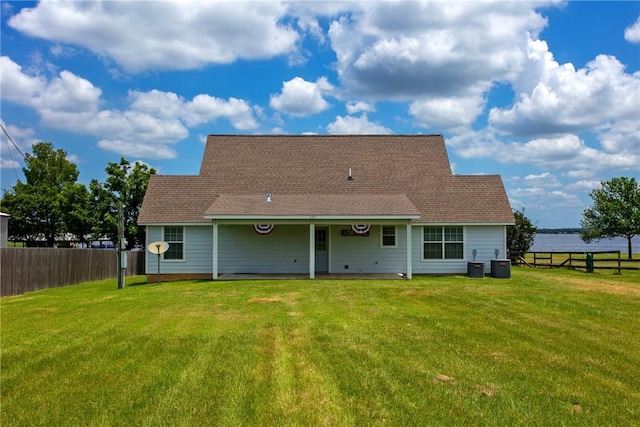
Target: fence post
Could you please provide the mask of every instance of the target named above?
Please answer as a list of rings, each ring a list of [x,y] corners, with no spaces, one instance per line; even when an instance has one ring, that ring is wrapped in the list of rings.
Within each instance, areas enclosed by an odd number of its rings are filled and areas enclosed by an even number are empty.
[[[619,250],[617,253],[617,264],[618,268],[617,271],[620,276],[621,272],[621,253]]]

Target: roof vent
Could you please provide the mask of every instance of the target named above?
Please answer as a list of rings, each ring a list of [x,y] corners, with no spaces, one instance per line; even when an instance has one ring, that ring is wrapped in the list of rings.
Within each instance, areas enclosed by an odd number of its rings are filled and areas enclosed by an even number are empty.
[[[269,203],[272,201],[272,196],[269,192],[266,196],[266,202]]]
[[[352,181],[353,179],[352,173],[352,169],[350,167],[348,170],[348,180]]]

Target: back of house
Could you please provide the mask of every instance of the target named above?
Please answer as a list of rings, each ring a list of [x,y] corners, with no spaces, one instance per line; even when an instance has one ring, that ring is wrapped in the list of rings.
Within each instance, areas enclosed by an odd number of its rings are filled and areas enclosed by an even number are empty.
[[[160,240],[169,242],[169,249],[160,259],[162,280],[193,278],[220,279],[226,275],[247,273],[308,275],[364,273],[368,274],[401,273],[409,278],[414,274],[460,274],[466,272],[468,260],[488,263],[494,257],[506,257],[506,227],[515,221],[500,177],[496,175],[460,176],[452,173],[443,137],[439,135],[350,135],[346,136],[290,135],[209,135],[199,174],[188,176],[152,175],[137,223],[146,226],[148,242]],[[148,256],[147,273],[153,281],[157,266],[157,259]]]

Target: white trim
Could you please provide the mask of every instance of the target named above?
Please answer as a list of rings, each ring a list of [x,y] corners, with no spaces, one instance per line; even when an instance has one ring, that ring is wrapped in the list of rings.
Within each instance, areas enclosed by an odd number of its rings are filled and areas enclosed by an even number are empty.
[[[327,269],[327,273],[330,274],[332,273],[331,266],[331,252],[332,254],[331,247],[331,238],[332,230],[331,225],[326,225],[328,231],[327,232],[327,263],[328,261]]]
[[[420,215],[204,215],[204,219],[219,220],[244,220],[261,221],[284,220],[348,220],[352,223],[357,223],[369,220],[403,220],[416,219],[420,218]]]
[[[406,225],[406,275],[407,279],[412,279],[412,226],[410,223]],[[396,241],[397,243],[397,236]]]
[[[182,258],[180,259],[165,259],[166,252],[162,254],[162,262],[173,263],[185,263],[187,260],[186,252],[187,254],[187,235],[186,231],[187,227],[185,226],[163,225],[161,228],[162,241],[166,241],[165,236],[165,227],[173,227],[177,228],[182,227],[182,245],[183,243]],[[169,244],[172,242],[168,242]]]
[[[315,276],[315,224],[310,222],[309,227],[309,278],[314,280]]]
[[[307,225],[312,222],[317,225],[330,225],[349,226],[360,220],[356,218],[357,219],[338,219],[330,220],[326,219],[312,220],[304,219],[306,220],[284,219],[269,219],[268,222],[276,225]],[[246,219],[225,219],[223,220],[214,220],[210,223],[217,223],[221,225],[252,225],[256,223],[256,220]],[[369,221],[370,224],[375,225],[393,225],[406,224],[410,222],[410,220],[404,219],[379,219],[377,220]]]
[[[218,270],[219,248],[219,233],[218,224],[213,224],[212,231],[212,239],[213,237],[212,246],[212,263],[213,261],[212,270],[212,276],[213,280],[218,279],[219,274]]]
[[[383,249],[390,249],[397,248],[398,246],[398,233],[397,226],[393,225],[381,225],[379,226],[380,234],[380,248]],[[393,227],[394,229],[394,245],[384,245],[383,242],[383,228],[386,227]]]
[[[160,222],[155,222],[153,223],[138,223],[139,226],[156,226],[160,227],[169,226],[210,226],[212,222],[166,222],[158,223]]]
[[[421,226],[436,226],[440,225],[447,226],[506,226],[515,225],[515,222],[500,222],[490,223],[458,222],[420,222],[416,221],[411,223],[414,225]]]

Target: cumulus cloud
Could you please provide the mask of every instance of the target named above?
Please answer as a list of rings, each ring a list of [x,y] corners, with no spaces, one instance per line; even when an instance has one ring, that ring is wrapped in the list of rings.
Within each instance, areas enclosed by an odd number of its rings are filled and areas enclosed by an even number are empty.
[[[529,76],[531,91],[520,93],[518,101],[510,109],[492,108],[489,113],[489,121],[493,127],[502,132],[523,136],[548,136],[576,132],[610,123],[610,128],[617,128],[615,122],[622,120],[637,120],[640,93],[638,89],[640,82],[640,72],[633,74],[625,73],[623,65],[614,57],[600,54],[584,68],[577,70],[569,63],[562,65],[558,64],[547,50],[545,43],[531,41],[529,59],[534,63],[531,69],[537,71],[535,75]],[[526,83],[520,82],[521,87],[527,87]]]
[[[164,2],[83,1],[77,0],[65,2],[40,2],[35,7],[23,9],[7,22],[11,27],[33,37],[39,37],[53,42],[83,47],[101,56],[109,57],[127,71],[134,73],[152,69],[160,70],[191,69],[210,64],[230,63],[238,59],[264,59],[292,53],[297,49],[298,32],[280,21],[289,9],[286,4],[279,2]],[[305,23],[306,28],[313,28],[313,23]]]
[[[567,185],[566,189],[572,191],[584,191],[589,192],[594,189],[601,187],[601,182],[596,180],[580,180]]]
[[[346,107],[347,113],[351,115],[356,114],[362,112],[371,112],[375,111],[374,106],[364,101],[350,101],[352,102],[347,102]]]
[[[472,95],[464,97],[434,97],[416,101],[412,103],[409,108],[409,114],[414,117],[414,122],[419,126],[427,128],[446,130],[453,130],[457,128],[469,126],[473,123],[477,116],[482,113],[485,101],[481,94],[476,96]]]
[[[329,124],[327,128],[329,134],[372,134],[376,135],[391,134],[391,130],[377,123],[370,122],[366,114],[362,114],[360,117],[346,116],[347,117],[337,116],[335,121]]]
[[[337,57],[336,69],[346,90],[355,95],[391,99],[412,99],[430,97],[468,96],[469,89],[475,93],[488,90],[494,81],[511,81],[524,66],[528,34],[536,35],[546,26],[546,20],[534,9],[543,7],[549,3],[509,2],[459,2],[373,2],[357,4],[361,9],[333,20],[327,33]]]
[[[8,93],[7,99],[33,108],[38,112],[44,124],[50,127],[100,137],[99,147],[125,155],[148,158],[173,158],[177,153],[169,146],[189,136],[188,127],[222,118],[227,118],[236,129],[244,130],[258,127],[251,107],[246,101],[234,98],[222,99],[203,94],[197,95],[191,100],[186,100],[174,93],[155,90],[147,92],[129,91],[129,107],[123,110],[109,109],[100,109],[102,92],[90,82],[66,70],[48,80],[42,77],[25,75],[20,66],[7,57],[1,57],[1,70],[0,88]]]
[[[42,77],[28,74],[23,70],[21,66],[16,63],[6,56],[0,57],[0,71],[2,71],[0,82],[0,88],[3,100],[16,101],[20,101],[31,98],[39,94],[46,86],[46,80]]]
[[[630,171],[636,171],[640,160],[640,155],[623,152],[617,152],[611,153],[591,147],[582,139],[574,134],[567,134],[551,137],[531,139],[524,142],[512,141],[504,141],[489,127],[479,131],[468,131],[449,138],[447,142],[457,155],[464,158],[491,158],[503,163],[512,163],[531,164],[539,168],[560,171],[570,177],[581,179],[592,177],[605,170]]]
[[[245,130],[257,127],[251,107],[246,101],[235,98],[230,98],[226,100],[204,94],[197,95],[190,101],[186,101],[174,93],[155,90],[147,92],[130,91],[129,95],[132,100],[131,108],[157,117],[166,119],[179,118],[189,126],[193,126],[221,118],[227,118],[236,129]]]
[[[632,43],[640,43],[640,16],[631,26],[625,29],[624,36],[625,40]]]
[[[276,110],[294,116],[307,116],[319,113],[329,108],[329,103],[324,99],[323,94],[333,92],[334,88],[327,80],[326,77],[319,78],[315,83],[307,81],[299,77],[296,77],[291,80],[283,83],[281,94],[272,95],[270,99],[270,106]]]

